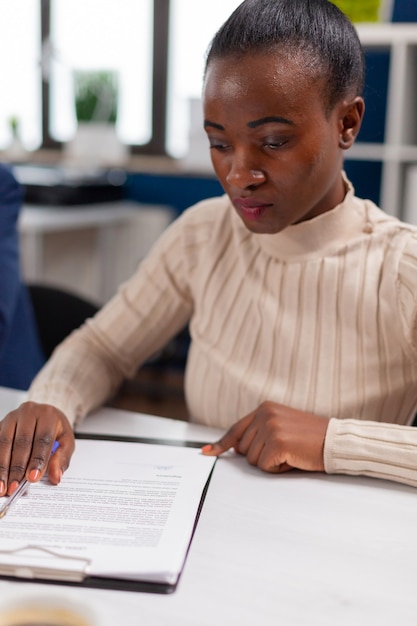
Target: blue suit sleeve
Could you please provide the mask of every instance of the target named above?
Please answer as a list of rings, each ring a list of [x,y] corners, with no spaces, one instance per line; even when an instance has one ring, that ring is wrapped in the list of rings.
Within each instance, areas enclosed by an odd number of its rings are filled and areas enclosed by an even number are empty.
[[[4,347],[15,313],[20,291],[21,283],[19,260],[19,246],[17,222],[23,198],[22,190],[9,168],[0,163],[0,269],[0,281],[1,285],[0,294],[0,354]]]

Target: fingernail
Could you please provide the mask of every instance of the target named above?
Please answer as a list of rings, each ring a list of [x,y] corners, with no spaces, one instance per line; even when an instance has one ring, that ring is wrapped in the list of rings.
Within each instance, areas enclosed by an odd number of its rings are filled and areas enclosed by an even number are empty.
[[[3,496],[5,493],[5,483],[2,479],[0,482],[0,496]]]
[[[10,483],[8,490],[8,494],[11,495],[15,492],[19,485],[20,484],[16,481],[12,481],[12,483]]]
[[[30,481],[35,481],[39,478],[40,474],[40,470],[38,469],[34,469],[30,471],[28,476]]]
[[[209,452],[211,451],[213,447],[212,444],[207,444],[201,448],[201,451],[204,453]]]

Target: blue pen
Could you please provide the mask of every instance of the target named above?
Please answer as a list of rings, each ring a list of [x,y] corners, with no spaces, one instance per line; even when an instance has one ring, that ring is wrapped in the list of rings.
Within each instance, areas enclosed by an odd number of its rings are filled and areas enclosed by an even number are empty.
[[[30,485],[31,483],[25,478],[20,484],[13,494],[9,497],[7,501],[0,509],[0,519],[2,519],[6,514],[11,506],[16,503]],[[55,441],[52,448],[50,457],[55,453],[59,446],[59,442]]]

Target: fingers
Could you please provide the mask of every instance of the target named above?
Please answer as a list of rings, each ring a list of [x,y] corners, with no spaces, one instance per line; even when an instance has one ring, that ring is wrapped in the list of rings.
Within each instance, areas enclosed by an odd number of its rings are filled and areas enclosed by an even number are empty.
[[[238,451],[239,442],[242,436],[252,421],[254,413],[250,413],[232,426],[220,440],[212,444],[208,444],[202,448],[203,454],[210,456],[216,456],[221,454],[234,447]]]
[[[52,484],[59,484],[63,474],[69,466],[71,458],[75,448],[75,443],[73,431],[70,425],[68,423],[69,429],[57,438],[57,440],[60,444],[58,449],[50,459],[48,465],[48,478]]]
[[[32,432],[35,426],[29,418],[26,423],[26,434],[22,430],[18,428],[18,423],[15,418],[17,412],[12,410],[0,424],[0,495],[10,494],[15,491],[24,476],[30,454],[32,443]]]
[[[282,460],[278,450],[272,456],[268,447],[256,430],[251,428],[253,421],[253,413],[234,425],[220,440],[212,444],[208,444],[202,448],[203,454],[209,456],[218,456],[231,448],[235,448],[236,452],[246,456],[248,463],[268,473],[284,473],[294,468]]]
[[[0,430],[0,498],[6,494],[8,485],[8,474],[11,456],[11,452],[12,438],[10,438]]]
[[[253,421],[250,426],[246,429],[239,443],[239,452],[247,457],[246,459],[249,464],[257,467],[263,471],[270,473],[281,473],[294,468],[282,461],[281,446],[275,446],[273,442],[266,438],[262,429],[258,429]]]
[[[67,468],[75,446],[73,432],[70,424],[62,412],[50,405],[45,405],[27,402],[7,415],[0,423],[0,496],[6,494],[11,495],[25,477],[32,482],[40,480],[48,467],[48,474],[50,481],[54,484],[58,484],[63,473]],[[59,444],[59,448],[50,461],[52,446],[56,440]]]
[[[329,419],[310,413],[269,401],[265,401],[256,410],[239,421],[216,443],[206,446],[202,450],[204,454],[213,455],[218,455],[232,447],[239,453],[246,456],[247,462],[266,472],[275,473],[281,473],[293,468],[309,471],[324,471],[323,451],[325,438]]]

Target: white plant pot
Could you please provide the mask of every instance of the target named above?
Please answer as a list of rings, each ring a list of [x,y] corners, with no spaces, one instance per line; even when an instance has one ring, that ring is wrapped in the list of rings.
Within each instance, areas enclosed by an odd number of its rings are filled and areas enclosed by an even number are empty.
[[[94,122],[88,123],[79,123],[75,137],[64,146],[64,160],[67,165],[90,168],[122,166],[126,164],[129,154],[128,147],[120,142],[113,124]]]

